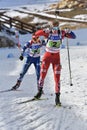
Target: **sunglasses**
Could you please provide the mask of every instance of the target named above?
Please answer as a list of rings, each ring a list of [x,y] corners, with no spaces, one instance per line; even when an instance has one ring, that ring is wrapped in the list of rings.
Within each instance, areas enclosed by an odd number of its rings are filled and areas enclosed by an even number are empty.
[[[39,37],[37,38],[33,38],[34,41],[38,41]]]
[[[60,28],[58,27],[52,27],[52,30],[58,30]]]

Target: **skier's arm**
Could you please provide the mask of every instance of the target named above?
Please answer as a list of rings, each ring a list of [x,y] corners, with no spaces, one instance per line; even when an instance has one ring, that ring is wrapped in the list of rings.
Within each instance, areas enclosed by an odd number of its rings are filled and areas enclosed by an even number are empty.
[[[21,60],[25,59],[24,58],[24,54],[26,49],[30,46],[30,42],[27,42],[22,49],[21,54],[19,58]]]
[[[38,36],[43,36],[44,38],[42,41],[42,46],[46,46],[47,41],[49,36],[50,30],[49,29],[45,29],[43,30],[39,30],[35,32],[35,35]]]
[[[38,36],[43,36],[47,38],[49,36],[49,32],[48,32],[45,30],[39,30],[35,32],[35,35]]]
[[[65,37],[73,39],[77,38],[76,37],[75,33],[73,32],[69,29],[65,29],[64,32],[65,33],[64,36]]]
[[[43,39],[42,42],[42,46],[46,46],[47,42],[48,39]]]

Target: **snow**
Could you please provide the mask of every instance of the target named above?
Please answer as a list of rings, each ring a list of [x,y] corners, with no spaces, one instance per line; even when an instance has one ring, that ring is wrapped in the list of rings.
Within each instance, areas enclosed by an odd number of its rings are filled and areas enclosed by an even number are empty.
[[[82,14],[84,15],[80,14],[82,15],[77,15],[73,18],[80,19],[82,19],[87,20],[87,15],[85,14],[86,15]]]
[[[29,16],[27,15],[29,14],[22,13],[22,14],[16,11],[11,10],[7,12],[6,15],[12,17],[20,16],[18,17],[22,18]]]
[[[71,68],[72,80],[73,86],[70,86],[69,70],[68,65],[68,61],[67,48],[65,47],[66,48],[60,50],[61,58],[62,69],[61,72],[61,102],[63,106],[59,108],[55,107],[54,81],[52,67],[51,65],[49,69],[45,80],[44,89],[44,93],[41,98],[48,98],[48,100],[44,100],[38,101],[22,104],[17,104],[23,101],[25,101],[32,98],[37,92],[36,79],[35,68],[34,70],[33,64],[30,68],[25,76],[21,85],[18,91],[2,93],[0,93],[0,130],[87,130],[87,87],[86,89],[87,83],[87,40],[86,35],[87,29],[79,29],[74,31],[78,37],[74,40],[69,40],[69,47]],[[20,52],[21,51],[17,48],[1,48],[0,51],[0,91],[5,90],[10,88],[15,84],[18,77],[21,71],[26,58],[22,61],[19,60]],[[26,34],[28,35],[20,35],[20,41],[23,43],[30,39],[31,38],[31,34]],[[16,0],[11,2],[16,4]],[[66,38],[63,43],[66,44]],[[8,56],[9,54],[13,56],[9,57]],[[78,42],[81,44],[77,45],[77,43]],[[24,5],[25,0],[23,2]]]
[[[13,92],[0,93],[0,129],[3,130],[35,130],[45,130],[43,129],[52,130],[87,130],[87,91],[86,87],[87,81],[87,74],[86,70],[87,64],[87,46],[70,46],[70,54],[71,62],[72,78],[73,86],[70,86],[69,83],[70,80],[69,77],[68,62],[67,57],[67,49],[61,49],[61,62],[62,66],[61,79],[61,101],[63,106],[66,106],[66,108],[60,107],[62,108],[58,108],[54,107],[55,103],[54,84],[53,76],[53,72],[51,66],[50,66],[46,79],[45,78],[44,92],[45,94],[41,97],[44,98],[48,98],[48,100],[37,101],[24,104],[17,104],[23,101],[27,100],[31,98],[35,95],[37,91],[36,82],[36,78],[35,71],[33,66],[31,66],[28,72],[25,76],[20,88],[19,87],[19,91]],[[20,54],[20,52],[17,48],[11,49],[5,48],[7,49],[0,49],[0,90],[4,90],[10,88],[14,85],[18,77],[24,63],[24,61],[20,61],[18,58]],[[15,56],[12,58],[7,58],[7,54],[11,53]]]

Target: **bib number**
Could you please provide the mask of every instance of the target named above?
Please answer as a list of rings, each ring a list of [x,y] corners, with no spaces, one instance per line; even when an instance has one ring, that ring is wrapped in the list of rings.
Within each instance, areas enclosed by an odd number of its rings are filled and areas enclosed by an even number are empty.
[[[59,48],[61,44],[61,41],[60,40],[56,42],[50,41],[48,41],[47,46],[48,47],[52,47]]]

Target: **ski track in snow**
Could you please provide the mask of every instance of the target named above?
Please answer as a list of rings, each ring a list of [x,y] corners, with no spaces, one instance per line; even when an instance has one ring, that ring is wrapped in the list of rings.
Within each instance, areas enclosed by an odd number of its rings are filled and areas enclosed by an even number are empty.
[[[61,49],[61,62],[62,66],[61,75],[61,101],[63,105],[67,107],[62,107],[58,108],[54,106],[55,104],[54,85],[53,76],[53,72],[51,66],[49,69],[47,76],[45,80],[44,90],[45,94],[43,95],[44,99],[46,97],[50,98],[48,100],[44,100],[31,102],[23,104],[18,104],[19,102],[27,100],[33,97],[35,93],[36,94],[37,90],[35,82],[36,82],[36,76],[33,67],[29,68],[30,72],[34,71],[32,72],[34,73],[27,73],[20,88],[18,89],[21,91],[12,92],[0,93],[0,130],[46,130],[44,129],[51,130],[87,130],[87,87],[86,89],[87,81],[87,74],[86,70],[87,64],[87,46],[75,46],[70,48],[71,67],[72,73],[72,78],[73,86],[69,86],[69,75],[68,66],[67,53],[67,49]],[[22,66],[20,63],[22,61],[18,61],[19,53],[17,49],[0,49],[1,53],[0,58],[0,88],[1,90],[10,88],[16,81],[19,73],[21,69],[20,69],[19,65]],[[11,52],[11,50],[14,55],[14,58],[6,58],[6,56]]]

